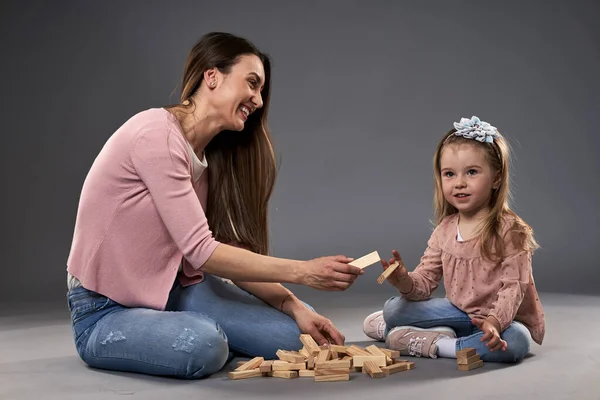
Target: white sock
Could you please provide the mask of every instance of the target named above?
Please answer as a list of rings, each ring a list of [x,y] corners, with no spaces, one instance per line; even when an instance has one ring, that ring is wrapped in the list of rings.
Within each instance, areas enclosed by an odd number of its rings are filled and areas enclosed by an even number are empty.
[[[438,347],[437,354],[439,357],[448,358],[456,358],[456,339],[445,336],[440,338],[436,343],[437,347]]]

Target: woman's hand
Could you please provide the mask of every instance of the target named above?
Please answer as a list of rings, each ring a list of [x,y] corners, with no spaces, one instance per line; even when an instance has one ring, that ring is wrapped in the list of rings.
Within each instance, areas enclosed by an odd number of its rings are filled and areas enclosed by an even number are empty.
[[[332,291],[340,291],[348,289],[354,282],[356,278],[365,272],[359,268],[347,264],[354,260],[342,255],[317,258],[303,262],[300,273],[301,277],[300,282],[302,284],[316,289]]]
[[[473,318],[472,321],[473,324],[484,333],[483,337],[481,338],[481,342],[488,341],[486,345],[490,350],[492,352],[498,350],[506,351],[507,347],[507,342],[501,339],[500,332],[500,328],[498,324],[496,319],[492,317],[487,319]]]
[[[295,319],[301,333],[310,334],[319,346],[331,343],[338,345],[344,345],[345,338],[337,329],[330,320],[315,312],[305,307],[304,310],[300,311],[295,314]]]
[[[387,280],[402,293],[407,293],[411,291],[413,284],[412,279],[408,273],[400,256],[397,250],[393,250],[392,253],[393,257],[387,263],[385,260],[381,260],[382,265],[385,271],[389,266],[389,265],[395,262],[398,262],[399,266],[388,276]]]

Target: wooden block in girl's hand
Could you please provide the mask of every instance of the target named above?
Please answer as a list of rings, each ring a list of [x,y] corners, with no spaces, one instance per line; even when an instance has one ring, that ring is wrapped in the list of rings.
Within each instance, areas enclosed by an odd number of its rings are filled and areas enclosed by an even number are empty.
[[[377,283],[381,284],[397,269],[400,265],[396,260],[394,263],[390,264],[386,270],[377,278]]]
[[[349,263],[349,265],[357,267],[363,269],[380,261],[381,261],[381,259],[377,251],[373,251],[373,252],[366,255]]]

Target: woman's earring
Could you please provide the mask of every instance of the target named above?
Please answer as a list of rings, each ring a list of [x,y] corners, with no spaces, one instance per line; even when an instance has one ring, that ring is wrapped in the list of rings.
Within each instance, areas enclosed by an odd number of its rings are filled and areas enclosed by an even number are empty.
[[[216,83],[215,81],[211,81],[210,84],[211,87],[213,87],[217,84]]]

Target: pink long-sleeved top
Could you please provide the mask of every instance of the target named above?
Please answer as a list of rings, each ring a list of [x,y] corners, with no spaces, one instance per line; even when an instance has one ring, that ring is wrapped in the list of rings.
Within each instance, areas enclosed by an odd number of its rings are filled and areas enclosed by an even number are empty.
[[[510,228],[512,224],[511,218],[505,218],[501,227],[505,245],[505,256],[498,262],[492,262],[482,256],[479,247],[479,241],[477,237],[464,241],[457,240],[458,213],[445,218],[436,228],[428,241],[428,245],[417,268],[409,273],[413,280],[413,287],[410,292],[401,294],[406,298],[415,301],[428,299],[443,279],[446,295],[450,302],[473,318],[480,317],[494,316],[500,323],[502,330],[506,329],[513,320],[521,322],[527,327],[536,343],[541,344],[545,333],[544,313],[533,278],[531,252],[516,248],[512,245]]]
[[[201,268],[219,244],[213,237],[205,215],[208,187],[208,173],[202,173],[197,181],[192,179],[193,165],[187,141],[176,118],[164,108],[154,108],[136,114],[121,126],[108,140],[95,160],[83,184],[75,225],[73,241],[67,263],[67,271],[80,281],[83,286],[128,307],[145,307],[163,311],[176,276],[184,286],[202,281],[203,275]],[[182,272],[177,274],[183,260]]]

